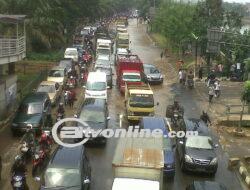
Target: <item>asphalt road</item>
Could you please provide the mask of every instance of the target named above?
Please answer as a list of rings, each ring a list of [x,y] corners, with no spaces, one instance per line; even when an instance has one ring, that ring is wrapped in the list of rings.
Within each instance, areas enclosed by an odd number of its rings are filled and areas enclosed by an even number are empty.
[[[156,106],[156,115],[161,116],[165,116],[165,109],[168,104],[172,103],[174,96],[180,97],[179,98],[186,111],[186,117],[198,117],[203,109],[211,109],[206,102],[206,90],[202,88],[202,84],[199,84],[202,90],[195,89],[191,91],[182,87],[178,84],[176,84],[176,74],[175,70],[171,64],[171,58],[167,59],[167,62],[161,61],[160,58],[161,49],[155,47],[145,32],[145,28],[141,25],[137,26],[136,21],[132,20],[129,25],[128,29],[130,34],[132,53],[138,54],[144,63],[153,63],[161,70],[165,77],[164,84],[153,86],[154,95],[156,102],[159,102],[159,106]],[[92,169],[91,190],[110,190],[112,186],[113,177],[111,164],[116,145],[116,139],[109,139],[105,147],[97,147],[87,146],[87,151]],[[164,190],[184,190],[187,184],[191,183],[194,180],[208,180],[217,181],[222,183],[232,190],[241,190],[240,183],[234,173],[227,170],[227,154],[224,153],[220,147],[217,150],[219,161],[219,167],[215,177],[210,177],[205,175],[189,173],[183,173],[180,169],[178,159],[176,159],[176,173],[175,178],[171,181],[164,182]],[[3,179],[0,183],[0,189],[6,190],[10,189],[9,169],[13,160],[14,156],[18,151],[17,148],[20,138],[13,138],[8,127],[1,130],[0,133],[0,153],[3,157],[4,161],[4,166]],[[115,85],[112,90],[111,88],[108,93],[109,115],[111,119],[109,122],[109,128],[119,128],[119,115],[124,113],[124,97],[121,96]],[[30,177],[28,177],[28,182],[30,189],[34,190],[38,188],[39,184]],[[71,117],[74,113],[74,110],[67,110],[67,115]],[[217,135],[214,132],[214,137],[215,141],[218,141]],[[29,172],[27,176],[31,176]],[[115,81],[115,75],[113,80]]]

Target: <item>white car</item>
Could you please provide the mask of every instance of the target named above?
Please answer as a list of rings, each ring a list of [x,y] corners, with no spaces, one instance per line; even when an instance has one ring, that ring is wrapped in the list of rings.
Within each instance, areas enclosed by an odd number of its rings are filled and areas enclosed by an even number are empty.
[[[106,74],[105,72],[97,71],[95,72],[90,72],[87,79],[86,86],[84,86],[85,90],[85,98],[95,98],[106,99],[107,101],[107,87],[108,89],[107,82]]]
[[[65,58],[71,58],[74,62],[78,62],[79,57],[78,53],[77,48],[68,48],[65,50],[64,57]]]

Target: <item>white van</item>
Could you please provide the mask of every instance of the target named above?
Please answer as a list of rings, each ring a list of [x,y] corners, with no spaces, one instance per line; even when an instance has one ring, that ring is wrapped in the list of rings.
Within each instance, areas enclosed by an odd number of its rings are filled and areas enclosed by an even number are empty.
[[[64,57],[65,58],[71,58],[74,62],[78,62],[78,52],[76,48],[68,48],[65,50]]]
[[[85,98],[96,98],[107,99],[107,83],[106,74],[105,72],[97,71],[95,72],[90,72],[87,79],[86,86],[84,86],[85,90]]]

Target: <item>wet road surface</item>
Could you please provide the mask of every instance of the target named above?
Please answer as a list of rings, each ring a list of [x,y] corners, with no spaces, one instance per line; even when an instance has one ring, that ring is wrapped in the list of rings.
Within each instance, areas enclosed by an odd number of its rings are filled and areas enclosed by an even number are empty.
[[[161,116],[165,116],[166,106],[172,103],[173,97],[177,96],[186,110],[186,117],[199,117],[202,110],[207,108],[208,105],[203,103],[204,99],[207,98],[205,89],[199,93],[195,90],[191,91],[182,87],[178,84],[176,84],[176,73],[174,68],[171,63],[171,58],[167,59],[167,62],[161,61],[160,58],[160,54],[162,50],[154,46],[145,32],[145,28],[141,25],[137,26],[136,21],[132,20],[128,28],[130,35],[132,53],[138,54],[144,63],[153,63],[158,67],[165,76],[163,85],[152,86],[155,100],[161,104],[155,108],[156,115]],[[87,151],[92,169],[91,190],[111,190],[113,178],[112,169],[112,165],[111,165],[116,145],[117,139],[108,139],[105,147],[101,146],[99,147],[87,146]],[[183,173],[180,169],[178,159],[176,159],[176,174],[174,180],[165,182],[164,185],[164,190],[184,190],[187,184],[191,183],[194,180],[209,180],[221,182],[229,188],[233,190],[241,190],[240,184],[234,173],[227,170],[227,154],[223,153],[220,147],[217,150],[219,161],[219,167],[215,176],[211,177],[204,175],[189,173]],[[119,128],[119,115],[124,113],[124,97],[120,95],[118,90],[115,85],[113,88],[108,91],[109,116],[111,117],[109,124],[109,128]],[[0,153],[4,158],[4,162],[6,170],[5,176],[11,163],[11,160],[17,151],[18,138],[13,138],[8,128],[6,128],[1,131],[0,136],[1,140],[0,147]],[[27,178],[31,189],[37,189],[39,184],[31,178]],[[3,189],[10,190],[9,179],[6,175],[5,180],[1,182]],[[74,110],[69,110],[67,114],[71,117],[74,113]],[[215,134],[214,136],[215,140],[218,140]],[[115,84],[115,75],[113,79],[114,80],[113,84]]]

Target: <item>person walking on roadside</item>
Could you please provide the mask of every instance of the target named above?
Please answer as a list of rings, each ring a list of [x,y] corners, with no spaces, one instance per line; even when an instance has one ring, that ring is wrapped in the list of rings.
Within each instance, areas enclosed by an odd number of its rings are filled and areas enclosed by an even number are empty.
[[[202,81],[203,75],[203,69],[200,65],[198,73],[200,81],[201,79]]]
[[[211,85],[210,84],[208,93],[209,97],[209,103],[211,103],[213,98],[215,94],[215,90],[214,85]]]
[[[178,72],[179,78],[179,82],[181,85],[183,77],[183,72],[180,68],[179,70],[179,74]]]
[[[164,52],[163,54],[163,50],[160,55],[162,61],[163,56]]]

